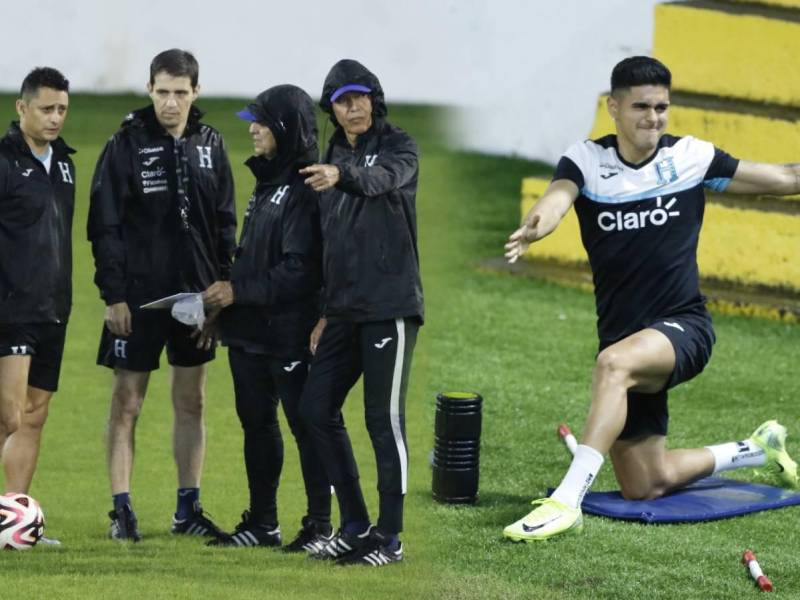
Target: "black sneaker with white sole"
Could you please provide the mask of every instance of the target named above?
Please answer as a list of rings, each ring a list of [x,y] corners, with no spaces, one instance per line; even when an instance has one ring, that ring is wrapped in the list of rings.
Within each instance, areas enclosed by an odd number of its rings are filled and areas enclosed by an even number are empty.
[[[187,535],[217,538],[225,536],[225,534],[204,512],[199,502],[195,502],[192,515],[184,519],[178,519],[177,515],[173,515],[171,529],[171,533],[175,535]]]
[[[309,553],[309,557],[320,560],[336,560],[341,559],[357,552],[369,541],[370,532],[373,528],[371,525],[366,531],[360,534],[353,534],[347,533],[339,529],[329,542],[328,542],[318,550]]]
[[[235,528],[234,532],[230,534],[224,534],[220,537],[210,540],[206,545],[211,546],[246,547],[254,547],[259,546],[276,547],[281,545],[281,534],[279,526],[275,525],[266,525],[252,522],[250,511],[244,511],[242,515],[242,520]]]
[[[111,519],[111,523],[109,528],[108,537],[118,541],[128,541],[139,542],[141,539],[138,529],[138,522],[130,504],[126,504],[120,508],[113,510],[108,513]]]
[[[330,523],[320,523],[307,516],[302,519],[302,527],[292,542],[282,547],[282,550],[286,552],[302,552],[313,553],[318,552],[333,539],[333,532]]]
[[[398,542],[396,548],[392,548],[391,538],[382,534],[373,528],[367,541],[364,545],[355,552],[345,556],[337,560],[336,564],[341,566],[356,565],[379,567],[403,561],[403,546],[401,542]]]

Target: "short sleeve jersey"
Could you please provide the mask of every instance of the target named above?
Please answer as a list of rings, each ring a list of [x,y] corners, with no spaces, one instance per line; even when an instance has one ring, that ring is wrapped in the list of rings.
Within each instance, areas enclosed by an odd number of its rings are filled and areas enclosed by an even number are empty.
[[[574,205],[579,220],[582,242],[587,252],[593,275],[601,346],[613,343],[646,327],[656,320],[686,312],[705,311],[705,298],[701,295],[696,254],[705,201],[704,187],[724,192],[738,166],[738,160],[707,142],[691,137],[662,136],[655,154],[643,163],[633,165],[622,159],[617,150],[617,136],[610,135],[603,138],[576,143],[560,159],[552,180],[567,179],[576,183],[580,193]]]

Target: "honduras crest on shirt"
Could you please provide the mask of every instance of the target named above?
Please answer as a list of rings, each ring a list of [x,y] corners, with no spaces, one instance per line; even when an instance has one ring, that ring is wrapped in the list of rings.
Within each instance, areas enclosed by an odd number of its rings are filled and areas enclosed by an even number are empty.
[[[678,180],[678,176],[673,157],[669,156],[669,157],[664,158],[655,164],[657,180],[660,185],[666,185]]]

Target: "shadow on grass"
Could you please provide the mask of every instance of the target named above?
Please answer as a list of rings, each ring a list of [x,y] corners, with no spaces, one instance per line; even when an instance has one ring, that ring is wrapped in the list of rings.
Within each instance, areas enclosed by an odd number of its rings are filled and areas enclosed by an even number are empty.
[[[434,510],[438,517],[443,520],[455,520],[475,526],[497,528],[498,532],[507,525],[519,519],[530,510],[531,496],[489,491],[480,495],[476,504],[451,504],[436,502]]]

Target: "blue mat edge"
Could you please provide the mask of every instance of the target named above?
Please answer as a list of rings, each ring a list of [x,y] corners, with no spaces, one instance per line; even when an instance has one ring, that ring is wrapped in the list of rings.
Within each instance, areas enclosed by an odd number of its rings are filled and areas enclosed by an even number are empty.
[[[584,500],[582,507],[583,513],[619,520],[652,524],[692,523],[725,519],[768,510],[796,505],[800,505],[800,493],[773,486],[727,478],[709,477],[695,482],[662,498],[648,501],[624,501],[618,491],[590,492]],[[754,491],[774,493],[780,492],[781,498],[767,502],[746,504],[734,509],[717,512],[707,512],[659,517],[649,510],[643,510],[662,500],[710,487],[721,487],[744,488]],[[624,502],[628,505],[642,505],[642,510],[636,514],[629,513],[624,515],[612,510],[605,510],[592,502],[599,497],[612,498],[616,502]],[[552,494],[553,488],[548,488],[548,495]]]

